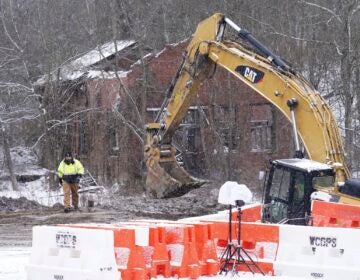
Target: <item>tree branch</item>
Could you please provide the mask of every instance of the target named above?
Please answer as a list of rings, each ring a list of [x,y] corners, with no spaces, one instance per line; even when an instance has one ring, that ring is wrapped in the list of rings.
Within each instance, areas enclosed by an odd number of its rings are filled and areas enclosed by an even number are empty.
[[[3,25],[3,29],[4,27],[5,34],[13,45],[14,45],[16,49],[22,53],[23,53],[23,50],[16,42],[11,36],[8,31],[7,26],[5,20],[5,16],[3,11],[1,8],[1,18]]]
[[[344,23],[343,22],[340,16],[330,9],[326,7],[319,5],[315,3],[304,1],[300,1],[300,3],[303,3],[309,6],[315,7],[327,12],[337,19],[340,23]]]

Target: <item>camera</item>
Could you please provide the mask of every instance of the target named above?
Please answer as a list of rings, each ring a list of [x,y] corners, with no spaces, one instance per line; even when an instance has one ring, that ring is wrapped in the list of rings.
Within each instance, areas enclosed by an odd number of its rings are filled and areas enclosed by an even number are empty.
[[[245,205],[245,204],[244,200],[235,200],[235,204],[237,207],[241,207]]]

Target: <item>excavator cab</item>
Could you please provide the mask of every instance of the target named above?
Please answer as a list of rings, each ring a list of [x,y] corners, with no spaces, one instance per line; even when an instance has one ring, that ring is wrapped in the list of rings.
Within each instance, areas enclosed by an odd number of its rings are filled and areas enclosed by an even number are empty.
[[[335,176],[334,172],[331,166],[307,159],[302,159],[295,158],[287,159],[275,160],[271,162],[271,168],[266,180],[265,185],[263,207],[263,222],[297,224],[303,225],[308,224],[308,219],[310,214],[311,202],[311,194],[316,191],[321,190],[329,190],[334,188]]]

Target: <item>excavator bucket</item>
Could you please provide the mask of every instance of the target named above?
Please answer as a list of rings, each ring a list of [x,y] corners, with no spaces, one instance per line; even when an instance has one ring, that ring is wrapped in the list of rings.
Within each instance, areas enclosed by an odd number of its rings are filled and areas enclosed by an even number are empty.
[[[147,153],[147,169],[146,188],[149,195],[156,198],[169,198],[182,196],[191,190],[199,187],[208,181],[193,178],[184,168],[182,168],[178,163],[174,155],[175,151],[174,150],[166,154],[166,155],[158,149],[150,149],[153,151]]]

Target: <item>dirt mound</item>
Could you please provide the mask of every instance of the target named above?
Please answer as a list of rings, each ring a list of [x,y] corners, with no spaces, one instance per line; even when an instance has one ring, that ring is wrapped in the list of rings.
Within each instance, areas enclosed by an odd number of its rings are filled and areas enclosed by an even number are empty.
[[[29,200],[24,197],[17,198],[17,199],[12,198],[8,198],[4,196],[0,197],[0,211],[11,211],[28,210],[41,209],[45,207],[43,206],[38,203],[34,201]]]
[[[148,217],[160,219],[178,219],[187,217],[205,215],[215,213],[226,208],[217,202],[219,185],[209,183],[199,188],[191,191],[183,196],[174,198],[162,199],[155,199],[145,196],[118,196],[114,195],[111,202],[110,209],[114,209],[120,213],[124,213],[131,214],[138,217]]]

